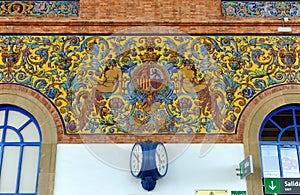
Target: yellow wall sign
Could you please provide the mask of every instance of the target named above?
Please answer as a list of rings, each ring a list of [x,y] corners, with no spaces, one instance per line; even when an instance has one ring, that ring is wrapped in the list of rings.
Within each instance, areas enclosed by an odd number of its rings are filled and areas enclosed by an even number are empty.
[[[196,191],[195,195],[228,195],[228,194],[227,190],[196,190]]]

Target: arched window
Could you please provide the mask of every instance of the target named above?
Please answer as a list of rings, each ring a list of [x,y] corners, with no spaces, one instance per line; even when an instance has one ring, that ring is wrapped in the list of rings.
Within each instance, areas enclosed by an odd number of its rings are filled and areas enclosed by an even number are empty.
[[[270,113],[265,119],[262,124],[260,131],[259,137],[259,141],[261,157],[262,177],[265,178],[300,178],[299,166],[300,152],[299,136],[300,134],[300,105],[286,105],[275,110]]]
[[[18,107],[7,105],[2,105],[0,108],[0,194],[10,195],[8,194],[20,195],[24,194],[29,195],[37,195],[38,177],[40,168],[41,144],[42,137],[39,125],[34,117],[26,111]]]
[[[290,177],[295,178],[300,178],[299,167],[299,161],[300,151],[299,147],[300,121],[300,105],[288,105],[279,108],[270,113],[265,119],[261,127],[259,138],[260,147],[261,151],[261,155],[262,173],[264,178],[286,178]]]

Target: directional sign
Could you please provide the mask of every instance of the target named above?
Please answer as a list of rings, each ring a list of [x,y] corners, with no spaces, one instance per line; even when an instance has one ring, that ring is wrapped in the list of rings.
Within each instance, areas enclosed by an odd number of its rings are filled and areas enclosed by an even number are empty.
[[[265,178],[264,181],[265,189],[265,193],[268,194],[273,194],[277,193],[277,194],[281,193],[281,187],[280,178]]]
[[[281,180],[281,184],[282,194],[300,194],[300,178],[282,178]]]
[[[252,173],[253,173],[253,166],[252,157],[250,154],[246,159],[239,163],[239,168],[240,172],[239,174],[241,179],[245,178],[246,177]]]
[[[265,189],[265,193],[268,194],[275,194],[273,193],[282,194],[300,194],[300,178],[265,178],[264,181]]]

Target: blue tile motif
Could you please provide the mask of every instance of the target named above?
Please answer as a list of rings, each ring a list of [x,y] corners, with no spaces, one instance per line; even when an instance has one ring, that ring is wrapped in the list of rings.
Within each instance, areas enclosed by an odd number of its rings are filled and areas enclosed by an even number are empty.
[[[0,16],[33,16],[46,17],[44,16],[51,17],[77,17],[79,14],[79,0],[72,0],[68,1],[0,1]]]
[[[300,15],[300,2],[298,1],[223,1],[221,2],[222,12],[222,16],[231,17],[299,17]]]

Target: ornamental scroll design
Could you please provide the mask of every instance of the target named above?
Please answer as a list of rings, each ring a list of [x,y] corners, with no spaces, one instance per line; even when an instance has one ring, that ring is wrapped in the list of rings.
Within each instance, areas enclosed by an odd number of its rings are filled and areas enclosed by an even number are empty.
[[[27,1],[0,1],[0,16],[37,16],[42,17],[40,16],[61,17],[77,17],[79,14],[79,0],[56,1],[38,1],[31,0]]]
[[[176,133],[189,134],[193,133],[198,134],[235,134],[238,120],[244,108],[251,99],[261,92],[275,86],[287,84],[300,84],[299,67],[300,39],[296,36],[195,36],[121,35],[117,36],[61,35],[33,36],[29,35],[15,36],[1,35],[0,40],[0,83],[15,83],[33,88],[48,97],[58,109],[64,122],[66,134],[129,134],[133,133],[146,134],[169,134]]]
[[[300,5],[299,1],[232,1],[222,0],[221,3],[222,11],[222,15],[228,17],[299,17],[300,15]]]

